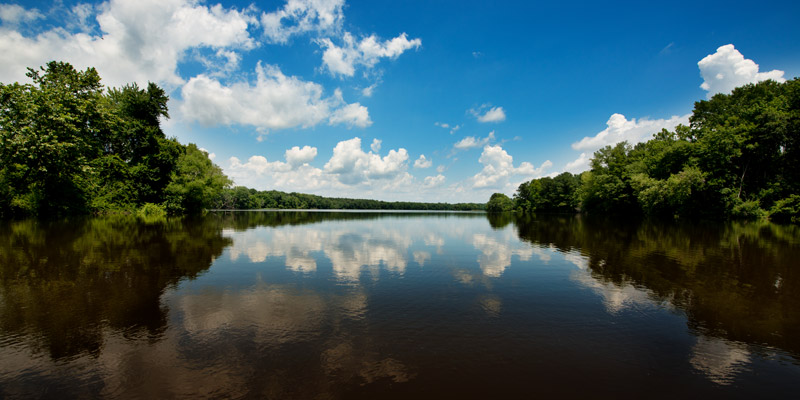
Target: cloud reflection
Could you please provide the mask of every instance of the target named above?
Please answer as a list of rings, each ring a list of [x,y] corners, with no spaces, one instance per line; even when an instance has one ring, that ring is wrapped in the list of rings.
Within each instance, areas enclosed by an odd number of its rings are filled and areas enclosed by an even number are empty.
[[[478,262],[484,275],[491,277],[500,277],[507,267],[511,265],[512,256],[516,255],[523,261],[529,261],[534,253],[534,249],[528,244],[520,242],[509,237],[493,237],[486,234],[474,234],[472,238],[472,245],[482,253],[478,257]],[[510,236],[511,232],[509,231],[503,236]]]
[[[575,265],[579,270],[570,274],[570,279],[575,282],[584,287],[590,289],[602,297],[604,306],[607,312],[612,314],[616,314],[625,309],[640,306],[651,306],[657,304],[646,291],[637,288],[625,282],[618,284],[612,282],[608,282],[595,278],[588,267],[589,261],[587,257],[583,256],[578,253],[572,252],[564,255],[564,259]],[[663,307],[669,307],[666,305],[660,305]]]
[[[692,351],[692,356],[689,361],[692,367],[706,375],[709,380],[720,385],[729,385],[734,382],[735,375],[747,365],[750,361],[750,353],[743,345],[717,338],[704,336],[700,336]]]
[[[253,263],[263,263],[272,257],[283,258],[286,268],[296,272],[315,273],[321,260],[327,259],[331,265],[334,276],[341,281],[358,282],[363,272],[369,271],[373,279],[377,279],[381,268],[396,274],[404,274],[410,260],[423,267],[431,258],[431,251],[441,254],[446,242],[445,236],[448,231],[447,220],[437,221],[423,231],[412,221],[398,220],[388,228],[366,222],[350,221],[346,224],[327,224],[290,227],[292,229],[259,227],[243,231],[224,230],[223,235],[233,239],[233,245],[227,250],[232,263],[245,259]]]

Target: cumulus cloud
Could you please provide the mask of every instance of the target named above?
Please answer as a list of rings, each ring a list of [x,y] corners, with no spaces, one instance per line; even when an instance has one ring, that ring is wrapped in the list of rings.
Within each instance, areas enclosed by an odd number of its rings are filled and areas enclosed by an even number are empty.
[[[206,125],[228,125],[237,124],[248,125],[264,130],[314,126],[325,120],[332,124],[343,124],[362,127],[371,124],[367,109],[358,103],[344,104],[339,90],[332,97],[324,98],[322,86],[316,83],[303,81],[295,77],[287,77],[277,67],[268,65],[262,67],[260,63],[256,68],[257,78],[255,83],[239,82],[226,86],[218,80],[202,75],[192,78],[182,89],[183,102],[180,107],[183,116],[189,121],[196,121]]]
[[[23,81],[27,67],[43,65],[53,59],[66,61],[81,69],[95,66],[106,84],[113,87],[134,81],[145,86],[149,80],[177,87],[185,82],[178,74],[178,65],[192,49],[210,49],[214,51],[223,48],[230,50],[248,50],[255,47],[256,42],[249,34],[248,27],[257,22],[249,10],[226,9],[219,5],[208,6],[189,0],[142,0],[133,2],[112,0],[95,9],[100,12],[95,16],[100,34],[92,34],[84,32],[72,33],[62,28],[55,28],[41,32],[34,36],[26,36],[14,29],[0,29],[0,52],[15,56],[0,58],[0,81]],[[2,11],[3,17],[22,23],[38,18],[36,10],[5,6]],[[84,25],[91,19],[94,9],[84,7],[67,14],[72,19],[67,24]]]
[[[572,149],[592,152],[608,145],[614,145],[623,141],[627,141],[632,144],[649,140],[652,135],[664,129],[673,130],[678,124],[688,124],[689,114],[681,116],[673,116],[668,119],[659,119],[651,120],[647,118],[643,118],[637,121],[634,117],[630,121],[623,114],[615,113],[608,119],[606,129],[591,137],[585,137],[579,141],[572,144]]]
[[[367,107],[361,105],[359,102],[348,104],[334,111],[329,120],[329,125],[334,125],[343,124],[352,127],[354,126],[362,128],[368,127],[372,124]]]
[[[45,17],[40,13],[38,9],[30,9],[28,10],[16,4],[0,4],[0,20],[2,20],[4,25],[8,25],[15,26],[22,23],[29,23]]]
[[[752,60],[745,58],[731,43],[718,48],[715,53],[707,56],[697,63],[704,81],[701,85],[702,89],[708,91],[707,96],[709,98],[718,93],[729,93],[736,87],[751,83],[755,83],[770,79],[780,82],[785,82],[784,71],[774,70],[767,72],[759,72],[759,65]]]
[[[339,182],[348,185],[353,185],[387,179],[404,178],[407,167],[408,154],[406,149],[390,150],[388,155],[382,157],[372,152],[367,153],[362,150],[360,138],[356,137],[349,140],[339,142],[333,150],[333,155],[324,167],[325,172],[335,176]]]
[[[491,107],[488,105],[484,105],[476,109],[472,109],[468,111],[473,115],[478,121],[483,123],[492,122],[500,122],[505,121],[506,117],[505,110],[501,107]]]
[[[331,187],[332,183],[325,172],[308,164],[316,154],[316,148],[305,146],[301,149],[297,147],[287,150],[285,154],[286,162],[280,161],[269,161],[266,157],[259,155],[253,155],[245,163],[236,157],[231,157],[228,161],[227,165],[223,165],[224,172],[234,180],[235,184],[264,190],[269,189],[312,192]]]
[[[370,147],[372,151],[377,153],[378,152],[380,151],[382,141],[378,139],[374,138],[372,143]]]
[[[329,38],[322,38],[316,42],[325,49],[323,56],[323,65],[332,75],[354,76],[356,66],[362,66],[368,69],[372,68],[383,58],[395,59],[408,49],[421,47],[421,40],[417,38],[409,41],[406,32],[390,40],[381,42],[374,34],[357,41],[348,31],[342,36],[343,46],[338,46]]]
[[[477,138],[473,136],[465,137],[458,142],[454,144],[454,149],[459,150],[465,150],[484,146],[495,139],[495,131],[491,131],[487,137],[483,138]]]
[[[432,161],[427,159],[424,154],[421,154],[417,160],[415,160],[414,165],[415,168],[422,168],[422,169],[431,167],[432,165]]]
[[[546,170],[552,166],[552,162],[548,160],[542,163],[540,167],[536,169],[530,162],[523,162],[518,167],[514,167],[513,162],[513,157],[506,152],[500,145],[486,145],[478,161],[483,165],[483,169],[472,178],[472,188],[503,188],[508,185],[509,178],[515,175],[519,175],[529,179],[540,175]]]
[[[285,151],[285,159],[289,165],[296,166],[311,162],[316,157],[317,153],[317,147],[311,147],[306,145],[301,148],[299,146],[295,146]]]
[[[269,13],[262,13],[260,20],[265,35],[270,42],[283,44],[287,42],[292,36],[309,32],[316,32],[320,34],[333,32],[340,28],[344,18],[343,12],[344,0],[288,0],[283,8]]]
[[[589,169],[590,167],[591,154],[583,151],[577,159],[567,163],[564,169],[567,173],[568,172],[575,174],[582,172]]]
[[[446,177],[441,174],[439,174],[435,176],[428,176],[424,178],[423,187],[427,188],[431,188],[439,186],[444,183]]]

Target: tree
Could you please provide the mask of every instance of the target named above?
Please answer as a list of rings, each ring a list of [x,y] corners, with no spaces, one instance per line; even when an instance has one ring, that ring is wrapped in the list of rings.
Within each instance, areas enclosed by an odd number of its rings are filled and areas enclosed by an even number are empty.
[[[185,151],[178,159],[176,167],[172,174],[171,180],[166,189],[166,205],[169,212],[174,213],[197,213],[209,207],[225,188],[229,187],[232,183],[228,177],[224,175],[220,167],[214,164],[208,157],[207,153],[198,149],[195,144],[190,144],[185,147]]]
[[[95,154],[93,150],[100,133],[102,114],[97,110],[102,94],[102,86],[96,70],[92,68],[82,71],[75,70],[69,63],[51,62],[39,70],[29,69],[26,75],[33,80],[33,84],[0,84],[0,185],[4,186],[3,212],[18,214],[53,215],[85,212],[87,208],[87,197],[84,171]]]
[[[500,193],[494,193],[487,204],[487,211],[495,213],[500,212],[514,211],[514,203],[507,195]]]

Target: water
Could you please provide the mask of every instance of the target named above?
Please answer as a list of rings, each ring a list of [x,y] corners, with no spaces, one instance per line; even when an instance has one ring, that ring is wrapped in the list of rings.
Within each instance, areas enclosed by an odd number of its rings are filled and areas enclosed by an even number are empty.
[[[629,223],[573,217],[513,218],[461,213],[214,212],[202,218],[145,223],[124,216],[43,223],[23,221],[0,223],[0,398],[471,398],[592,397],[596,398],[755,397],[793,398],[800,389],[800,234],[798,227],[758,223],[700,224]]]

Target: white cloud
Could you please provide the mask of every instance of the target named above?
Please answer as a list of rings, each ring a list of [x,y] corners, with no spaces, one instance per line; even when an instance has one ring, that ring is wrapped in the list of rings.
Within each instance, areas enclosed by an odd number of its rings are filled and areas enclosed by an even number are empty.
[[[704,81],[700,87],[708,92],[707,97],[709,98],[718,93],[729,93],[735,88],[750,83],[755,83],[770,79],[780,82],[785,82],[784,71],[774,70],[767,72],[759,72],[759,66],[753,61],[744,57],[731,43],[718,48],[716,52],[705,57],[697,63]]]
[[[334,111],[329,120],[330,125],[344,124],[350,126],[350,127],[355,126],[362,128],[368,127],[372,124],[367,107],[361,105],[359,102],[348,104]]]
[[[271,13],[262,13],[260,20],[265,35],[272,43],[286,43],[292,36],[308,32],[327,33],[340,29],[344,17],[343,12],[344,0],[288,0],[284,7]]]
[[[305,163],[300,164],[296,156],[308,157],[308,154],[296,154],[289,155],[291,151],[287,150],[287,162],[277,161],[268,161],[266,157],[258,155],[252,156],[244,163],[236,157],[232,157],[228,160],[228,164],[223,171],[234,180],[235,184],[263,190],[270,189],[293,191],[315,191],[332,186],[330,180],[322,170]],[[303,153],[302,148],[298,153]]]
[[[178,75],[178,64],[185,59],[190,49],[208,49],[249,50],[257,44],[249,35],[248,27],[257,22],[248,10],[226,9],[219,5],[206,6],[190,0],[148,0],[132,1],[111,0],[96,8],[100,13],[95,16],[101,35],[93,35],[85,32],[71,33],[60,27],[41,32],[37,36],[27,37],[14,29],[0,29],[0,53],[15,56],[0,58],[0,82],[24,81],[27,67],[36,67],[55,59],[69,62],[79,69],[96,67],[106,85],[115,86],[137,81],[143,87],[149,80],[176,87],[185,81]],[[68,25],[85,25],[90,18],[89,9],[74,9],[68,14]],[[21,22],[25,19],[35,18],[36,10],[14,11],[9,13],[28,17],[15,17]]]
[[[431,167],[432,165],[432,161],[427,159],[424,154],[421,154],[417,160],[415,160],[414,164],[414,168],[422,168],[422,169]]]
[[[301,165],[306,163],[310,163],[316,157],[317,153],[317,147],[311,147],[306,145],[301,148],[299,146],[295,146],[285,151],[285,158],[290,165],[295,166]]]
[[[652,135],[664,129],[673,130],[678,124],[688,124],[689,113],[683,116],[673,116],[668,119],[661,119],[651,120],[647,118],[627,120],[625,116],[621,114],[616,113],[611,116],[607,122],[607,128],[591,137],[585,137],[579,141],[572,144],[572,148],[576,150],[584,150],[588,152],[592,152],[608,145],[614,145],[623,141],[627,141],[632,144],[642,142],[650,139]]]
[[[435,122],[434,125],[445,129],[449,129],[449,133],[452,135],[453,134],[460,129],[460,125],[456,125],[452,126],[450,124],[446,123]]]
[[[441,165],[436,168],[437,172],[442,173],[446,170],[446,167],[443,165]]]
[[[479,108],[469,110],[470,113],[477,118],[479,122],[485,123],[490,122],[500,122],[505,121],[506,117],[505,112],[502,107],[491,107],[490,109],[488,105],[484,105]]]
[[[15,26],[22,23],[27,23],[35,21],[44,17],[39,11],[38,9],[32,9],[28,10],[16,4],[0,4],[0,20],[2,20],[4,25],[8,25]]]
[[[375,88],[377,87],[378,83],[373,83],[373,84],[361,90],[362,96],[367,97],[371,97],[374,93]]]
[[[584,152],[583,151],[577,159],[568,163],[567,164],[564,169],[566,171],[574,174],[582,172],[590,168],[590,163],[591,157],[590,153]]]
[[[434,187],[439,186],[444,183],[446,177],[441,174],[439,174],[435,176],[428,176],[424,178],[424,181],[423,186],[426,188],[430,188]]]
[[[368,126],[371,122],[366,108],[357,103],[344,104],[339,91],[329,98],[322,98],[323,89],[321,85],[286,76],[276,67],[268,65],[263,67],[259,64],[256,69],[257,79],[254,86],[247,82],[238,82],[226,87],[217,80],[204,75],[200,75],[189,80],[182,90],[183,102],[180,107],[183,116],[189,121],[196,121],[206,125],[226,125],[239,124],[253,126],[262,130],[314,126],[327,119],[330,124],[343,124],[359,126]]]
[[[491,131],[487,137],[480,139],[472,136],[464,138],[458,142],[454,144],[454,149],[461,150],[465,150],[484,146],[495,139],[494,135],[495,131]]]
[[[547,169],[552,166],[552,162],[546,160],[538,169],[528,162],[523,162],[518,167],[514,167],[513,162],[513,157],[506,152],[500,145],[491,146],[487,145],[484,148],[479,161],[484,167],[481,171],[472,178],[472,188],[492,188],[505,189],[508,185],[509,178],[515,175],[520,175],[530,179],[542,174]]]
[[[337,46],[330,38],[322,38],[317,41],[325,50],[323,54],[323,66],[334,75],[354,76],[355,68],[360,65],[368,69],[372,68],[383,58],[396,58],[408,49],[421,47],[421,39],[408,40],[406,32],[390,40],[381,42],[374,34],[364,38],[359,43],[348,31],[341,37],[344,43],[342,47]]]
[[[372,143],[370,147],[372,151],[377,153],[378,152],[380,151],[382,141],[378,139],[374,138]]]
[[[390,150],[388,155],[382,158],[377,154],[371,152],[365,153],[361,148],[361,139],[357,137],[349,140],[339,142],[333,150],[333,157],[325,164],[324,171],[336,177],[338,181],[346,185],[367,184],[374,180],[393,179],[403,179],[407,167],[408,153],[403,147],[397,150]]]

